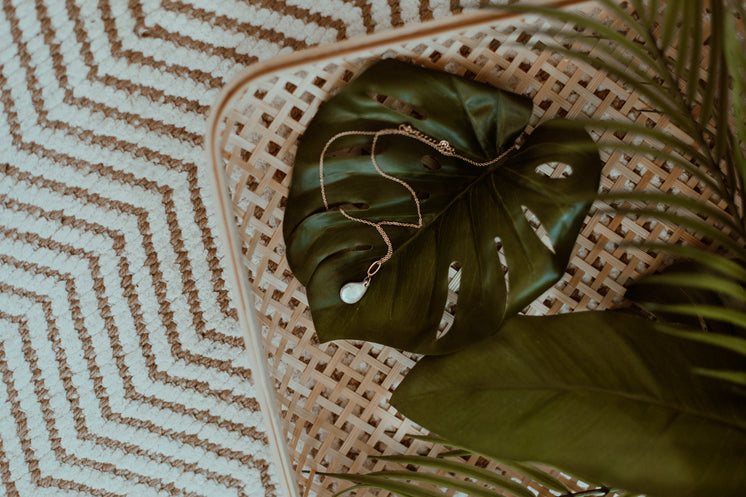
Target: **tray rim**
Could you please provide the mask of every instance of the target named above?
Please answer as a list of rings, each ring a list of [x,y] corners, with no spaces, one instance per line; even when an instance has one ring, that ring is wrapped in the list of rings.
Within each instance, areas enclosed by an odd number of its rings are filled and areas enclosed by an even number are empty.
[[[219,130],[221,119],[229,107],[241,94],[244,87],[259,79],[346,56],[358,54],[388,46],[489,25],[526,15],[521,13],[478,10],[462,13],[435,20],[387,30],[292,52],[255,63],[235,75],[223,88],[211,106],[206,126],[205,150],[211,194],[217,216],[217,230],[225,252],[223,259],[228,278],[251,370],[258,403],[261,409],[279,485],[278,494],[289,497],[301,497],[282,425],[279,411],[266,361],[252,290],[248,282],[248,272],[242,262],[241,244],[234,218],[228,180],[221,155]],[[594,3],[594,0],[555,0],[541,3],[549,8],[565,8]]]

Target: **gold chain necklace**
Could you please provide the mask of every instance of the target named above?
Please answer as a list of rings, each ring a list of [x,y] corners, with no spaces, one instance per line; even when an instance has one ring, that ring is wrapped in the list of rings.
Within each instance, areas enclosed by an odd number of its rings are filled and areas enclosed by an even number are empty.
[[[380,167],[375,156],[376,147],[379,137],[387,135],[401,135],[415,139],[431,147],[444,156],[457,158],[477,167],[485,167],[495,164],[516,148],[516,144],[492,160],[481,162],[477,162],[457,153],[446,139],[438,140],[420,131],[408,124],[402,124],[397,128],[387,128],[376,131],[346,131],[335,134],[326,142],[319,159],[319,175],[321,195],[326,211],[329,207],[324,184],[324,159],[331,144],[338,139],[346,136],[355,135],[373,136],[370,152],[370,160],[376,170],[382,177],[395,182],[406,188],[415,204],[418,219],[417,223],[408,223],[386,220],[375,222],[353,216],[346,212],[342,207],[338,207],[339,212],[349,220],[368,225],[376,229],[384,241],[387,247],[387,253],[382,257],[371,264],[363,281],[347,283],[340,288],[340,299],[347,304],[353,304],[357,302],[363,297],[372,278],[393,255],[393,247],[390,239],[382,226],[395,226],[421,229],[423,221],[420,203],[414,190],[407,182],[384,172]]]

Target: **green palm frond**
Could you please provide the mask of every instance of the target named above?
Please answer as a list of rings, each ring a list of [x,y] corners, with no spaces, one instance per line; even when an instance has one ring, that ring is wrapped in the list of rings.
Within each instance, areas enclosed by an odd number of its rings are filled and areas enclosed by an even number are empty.
[[[681,5],[685,0],[670,0],[667,5],[661,24],[661,31],[659,48],[664,49],[670,46],[675,34],[676,27],[682,12]],[[648,14],[649,19],[653,16],[657,17],[658,12],[651,9]],[[642,5],[635,6],[639,12],[643,9]],[[656,23],[651,22],[650,27]]]
[[[500,464],[505,467],[525,476],[533,480],[539,484],[549,489],[562,494],[567,494],[571,493],[570,489],[560,480],[549,473],[529,463],[524,463],[513,461],[507,461],[501,460]]]
[[[704,182],[709,181],[715,191],[724,190],[725,184],[720,176],[708,170],[697,167],[697,163],[692,164],[692,159],[701,162],[706,162],[710,159],[694,146],[673,135],[659,129],[649,128],[644,125],[630,122],[602,119],[574,119],[561,122],[562,126],[568,129],[577,128],[585,128],[616,133],[624,133],[626,137],[638,139],[648,144],[643,146],[643,150],[648,150],[650,154],[657,155],[666,152],[665,148],[662,149],[658,147],[668,147],[674,154],[678,154],[680,159],[689,165],[680,165]],[[606,143],[611,149],[615,146],[613,142]],[[569,147],[576,145],[571,142],[564,145]],[[682,157],[690,157],[689,162]],[[620,143],[620,147],[624,145]]]
[[[679,258],[692,260],[710,268],[715,271],[725,275],[729,275],[734,279],[746,285],[746,268],[740,264],[724,256],[712,253],[702,248],[681,245],[656,242],[639,242],[631,241],[620,245],[623,247],[640,249],[638,250],[669,254]]]
[[[724,24],[724,56],[725,64],[732,76],[733,93],[735,97],[732,102],[733,126],[730,136],[731,143],[729,149],[732,153],[732,161],[736,163],[741,175],[741,184],[746,183],[746,154],[743,149],[746,144],[746,103],[744,99],[746,95],[746,53],[743,38],[739,36],[736,19],[732,17]],[[746,7],[741,3],[736,2],[733,8],[737,11],[742,23],[746,22]]]
[[[525,463],[516,461],[500,460],[497,463],[504,467],[524,476],[553,491],[565,494],[571,492],[569,488],[558,479],[547,472],[530,463]],[[475,455],[473,451],[457,445],[441,437],[434,435],[429,435],[409,434],[407,437],[428,443],[454,447],[455,449],[439,454],[439,457],[461,457]]]
[[[691,275],[678,273],[664,273],[649,276],[638,279],[635,283],[638,285],[648,284],[661,285],[671,285],[681,287],[687,287],[721,293],[746,303],[746,289],[731,278],[712,274],[703,274]]]
[[[413,481],[431,485],[435,487],[441,487],[460,492],[473,497],[506,497],[497,492],[474,483],[467,482],[457,478],[429,473],[403,470],[405,471],[383,471],[362,475],[330,474],[326,475],[363,484],[367,484],[379,488],[385,488],[393,483],[404,481]],[[406,494],[415,496],[414,491],[422,492],[427,488],[423,486],[406,484],[412,486]]]
[[[702,333],[684,330],[677,328],[672,327],[668,328],[662,328],[662,331],[676,336],[688,339],[692,341],[714,346],[743,356],[744,361],[746,361],[746,339],[738,336],[710,333]],[[741,389],[740,392],[746,395],[746,371],[742,370],[729,370],[706,368],[697,368],[694,373],[704,376],[724,381]]]
[[[355,483],[354,485],[334,493],[335,497],[364,488],[381,489],[403,497],[444,497],[454,492],[476,497],[532,497],[534,493],[516,480],[495,470],[486,469],[465,461],[462,457],[471,457],[477,455],[464,449],[454,449],[435,456],[411,455],[374,456],[373,459],[400,467],[415,467],[419,470],[386,469],[365,474],[323,473],[317,474]],[[559,479],[548,472],[530,463],[502,461],[495,461],[502,467],[518,475],[525,481],[531,480],[537,484],[566,497],[604,496],[613,494],[613,490],[599,485],[591,489],[573,491]],[[441,437],[411,434],[410,438],[431,443],[437,443],[444,446],[453,446]],[[430,471],[419,471],[423,468]]]
[[[659,204],[664,203],[671,207],[686,209],[688,212],[709,220],[717,222],[731,230],[737,232],[740,228],[733,219],[721,210],[709,203],[707,203],[695,198],[684,196],[673,196],[667,193],[656,191],[646,191],[615,191],[601,194],[595,198],[603,202],[636,201],[646,204],[661,205]]]
[[[383,461],[402,464],[410,464],[462,475],[511,493],[517,497],[534,497],[534,495],[527,489],[509,478],[488,470],[477,467],[463,462],[448,460],[440,457],[416,456],[383,456],[376,459]]]
[[[609,211],[612,212],[633,216],[640,218],[657,219],[682,228],[688,229],[707,238],[716,242],[718,246],[728,251],[730,256],[731,255],[739,260],[746,261],[746,257],[741,246],[729,236],[722,231],[703,220],[690,215],[680,214],[674,212],[670,210],[662,211],[655,208],[637,208],[616,206]]]
[[[704,334],[672,327],[661,327],[661,331],[694,341],[705,343],[723,348],[739,354],[746,358],[746,339],[740,337],[709,334]]]
[[[711,319],[731,324],[746,329],[746,313],[737,310],[725,308],[718,305],[706,305],[678,304],[665,305],[663,304],[646,304],[648,308],[654,311],[664,312],[677,314],[685,316],[701,317],[707,319]]]
[[[633,2],[638,10],[634,15],[612,0],[600,0],[606,9],[613,13],[629,27],[630,33],[619,33],[604,23],[577,13],[520,4],[499,7],[508,10],[538,14],[563,24],[571,23],[582,30],[571,30],[561,27],[540,30],[557,41],[553,44],[543,41],[540,47],[573,58],[606,73],[640,96],[688,136],[686,141],[660,130],[639,129],[643,126],[617,121],[610,125],[617,130],[631,135],[656,138],[666,147],[682,156],[700,171],[699,179],[712,178],[708,185],[735,207],[742,205],[735,200],[743,197],[744,154],[741,147],[728,147],[729,144],[742,144],[746,134],[743,116],[746,112],[742,96],[746,71],[741,28],[734,14],[744,8],[723,0],[709,3],[711,12],[705,16],[703,0],[669,1],[662,16],[657,13],[659,2],[651,2],[647,9],[642,2]],[[710,52],[709,66],[705,72],[701,68],[706,29],[703,24],[705,18],[711,19],[706,41]],[[583,126],[609,129],[610,122],[592,119],[581,122]],[[744,239],[743,208],[733,213]],[[731,103],[736,117],[733,127],[729,121]],[[678,54],[672,57],[670,47],[675,44]]]
[[[707,202],[675,192],[646,191],[601,193],[597,199],[608,204],[614,213],[641,218],[652,218],[685,230],[706,242],[707,248],[674,248],[664,243],[645,246],[646,251],[653,249],[698,261],[707,266],[729,272],[727,281],[712,277],[699,285],[722,285],[721,291],[742,296],[746,264],[746,214],[744,210],[746,175],[746,47],[744,32],[746,8],[739,0],[670,0],[666,2],[634,0],[626,5],[614,0],[598,0],[608,13],[613,14],[625,28],[618,32],[610,22],[590,18],[581,13],[520,4],[499,7],[510,11],[537,14],[556,23],[548,29],[542,27],[538,31],[545,35],[537,48],[564,55],[604,73],[641,98],[654,111],[666,117],[675,128],[652,128],[623,118],[573,120],[567,124],[597,131],[601,137],[597,144],[602,151],[626,153],[661,161],[688,174],[714,193]],[[667,306],[666,312],[703,316],[746,327],[746,317],[741,309],[711,308],[704,304],[699,306]],[[658,283],[678,286],[682,281],[663,278]],[[609,131],[621,140],[603,140]],[[713,247],[717,247],[723,253],[712,254]]]

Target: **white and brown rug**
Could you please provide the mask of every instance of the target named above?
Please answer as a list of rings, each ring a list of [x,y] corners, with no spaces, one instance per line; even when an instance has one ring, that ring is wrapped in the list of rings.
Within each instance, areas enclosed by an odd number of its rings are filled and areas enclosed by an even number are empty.
[[[204,174],[203,133],[209,106],[226,80],[250,63],[282,53],[456,12],[462,3],[450,0],[0,0],[0,341],[0,496],[94,495],[99,496],[272,496],[278,494],[251,375],[221,264],[222,251],[211,219],[212,205]]]

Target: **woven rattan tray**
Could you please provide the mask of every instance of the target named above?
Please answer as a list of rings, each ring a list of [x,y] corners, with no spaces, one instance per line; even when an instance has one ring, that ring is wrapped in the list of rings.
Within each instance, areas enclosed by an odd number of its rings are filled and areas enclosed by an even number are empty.
[[[386,347],[346,341],[319,344],[315,336],[303,287],[293,278],[285,258],[281,227],[296,145],[318,107],[375,59],[393,57],[462,75],[531,97],[535,105],[530,129],[551,116],[629,118],[662,129],[670,128],[666,118],[646,111],[646,105],[607,76],[552,53],[531,50],[536,40],[528,28],[544,21],[534,18],[481,12],[300,52],[256,65],[227,85],[212,111],[207,142],[219,218],[228,252],[227,264],[259,396],[273,445],[282,495],[329,495],[337,483],[314,474],[319,471],[366,471],[382,467],[367,456],[385,453],[425,453],[438,449],[404,436],[418,429],[389,406],[387,398],[416,358]],[[623,285],[631,278],[654,270],[663,262],[659,256],[619,248],[619,243],[634,239],[697,242],[684,232],[659,223],[609,216],[596,207],[587,218],[569,267],[562,280],[524,311],[529,314],[548,314],[612,306],[624,292]],[[679,170],[645,157],[618,153],[604,153],[603,190],[655,188],[703,197],[707,194]],[[532,481],[503,470],[542,497],[553,494]],[[605,12],[585,2],[558,2],[582,9],[603,20]],[[628,141],[623,135],[595,135],[595,139]],[[559,474],[574,489],[579,483]]]

